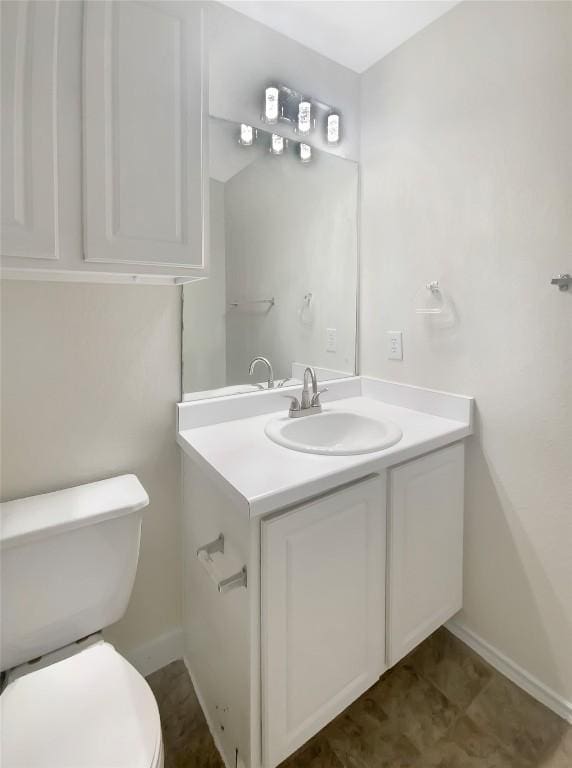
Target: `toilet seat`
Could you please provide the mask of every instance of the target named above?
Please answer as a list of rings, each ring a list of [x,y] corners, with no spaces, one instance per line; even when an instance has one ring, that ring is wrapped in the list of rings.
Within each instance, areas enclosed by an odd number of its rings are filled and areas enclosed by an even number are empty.
[[[159,711],[153,694],[145,679],[110,645],[102,640],[73,655],[18,677],[8,684],[0,697],[0,720],[2,727],[0,762],[3,768],[162,768],[163,756]]]

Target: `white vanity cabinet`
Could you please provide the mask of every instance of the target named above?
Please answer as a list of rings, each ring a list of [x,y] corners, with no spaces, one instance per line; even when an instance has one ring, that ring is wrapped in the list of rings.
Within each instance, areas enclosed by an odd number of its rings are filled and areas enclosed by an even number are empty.
[[[376,681],[382,673],[461,608],[464,452],[462,442],[448,446],[284,509],[249,518],[234,491],[217,482],[216,471],[183,455],[184,607],[185,658],[212,732],[228,766],[243,768],[274,768],[314,735]],[[247,569],[247,585],[220,595],[204,559],[196,557],[197,550],[216,540],[223,533],[225,551],[213,554],[212,563],[223,579]]]
[[[61,23],[58,4],[54,1],[45,3],[10,0],[1,4],[2,136],[2,174],[1,181],[2,195],[1,244],[3,257],[12,257],[27,262],[47,263],[59,260],[59,219],[58,152],[62,126],[57,122],[58,70],[58,34]]]
[[[385,477],[376,476],[289,511],[263,520],[261,524],[261,597],[262,711],[263,765],[276,766],[323,727],[379,678],[383,663],[385,587]]]
[[[206,174],[204,164],[205,78],[202,4],[135,0],[84,2],[80,0],[8,0],[2,3],[2,223],[1,264],[4,278],[175,284],[206,276],[203,205]]]
[[[392,666],[462,607],[464,479],[464,443],[458,443],[404,464],[389,471],[387,625],[387,667]]]
[[[200,6],[186,2],[124,0],[117,2],[86,2],[84,50],[85,255],[86,262],[169,265],[176,269],[203,269],[202,228],[202,167],[201,144],[203,112],[202,71],[202,26]]]

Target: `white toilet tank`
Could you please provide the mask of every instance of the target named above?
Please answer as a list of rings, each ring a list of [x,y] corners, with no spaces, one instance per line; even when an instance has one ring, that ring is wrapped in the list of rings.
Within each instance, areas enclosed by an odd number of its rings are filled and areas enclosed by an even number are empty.
[[[0,603],[2,615],[0,654],[0,669],[4,670],[52,651],[112,624],[124,615],[132,589],[138,561],[141,526],[141,509],[149,503],[148,495],[135,475],[124,475],[76,487],[0,504]]]

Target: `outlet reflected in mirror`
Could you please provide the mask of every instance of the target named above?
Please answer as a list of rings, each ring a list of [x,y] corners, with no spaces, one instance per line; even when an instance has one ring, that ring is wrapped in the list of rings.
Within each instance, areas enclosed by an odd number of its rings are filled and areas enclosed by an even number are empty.
[[[356,325],[358,164],[312,147],[311,162],[302,162],[298,142],[284,140],[282,153],[276,154],[277,134],[260,130],[252,131],[252,143],[245,142],[245,125],[211,117],[209,121],[209,198],[208,202],[210,278],[183,286],[183,392],[186,400],[240,393],[268,387],[268,380],[260,365],[249,375],[250,361],[261,355],[272,363],[275,385],[296,383],[305,365],[315,366],[321,379],[355,374]]]

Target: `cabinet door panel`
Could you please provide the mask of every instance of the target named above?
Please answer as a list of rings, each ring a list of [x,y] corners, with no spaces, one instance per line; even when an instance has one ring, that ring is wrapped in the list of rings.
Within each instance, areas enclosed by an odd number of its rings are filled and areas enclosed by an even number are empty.
[[[457,444],[407,463],[389,472],[390,483],[388,519],[388,638],[387,649],[389,667],[394,664],[462,607],[463,524],[464,496],[464,445]]]
[[[59,3],[52,0],[45,2],[5,2],[1,3],[2,51],[2,232],[1,256],[49,259],[58,259],[57,215],[57,75]]]
[[[314,734],[378,679],[383,665],[385,534],[385,483],[383,478],[375,477],[262,523],[262,563],[263,747],[265,768],[276,765]]]
[[[85,257],[87,261],[119,262],[203,268],[202,226],[204,173],[202,165],[203,111],[203,54],[202,11],[199,3],[123,0],[119,2],[89,2],[85,8],[84,115],[85,147]]]

